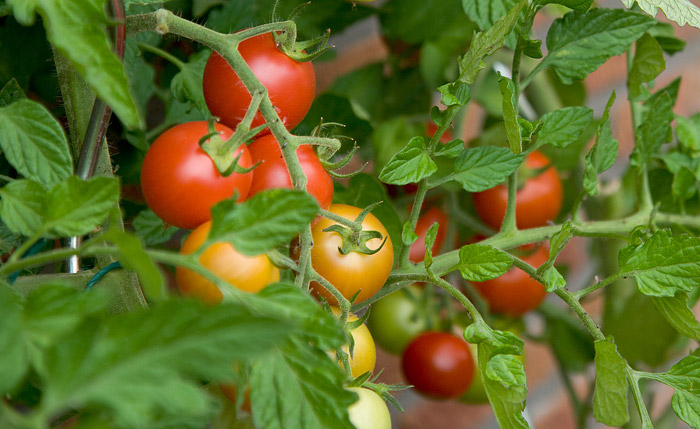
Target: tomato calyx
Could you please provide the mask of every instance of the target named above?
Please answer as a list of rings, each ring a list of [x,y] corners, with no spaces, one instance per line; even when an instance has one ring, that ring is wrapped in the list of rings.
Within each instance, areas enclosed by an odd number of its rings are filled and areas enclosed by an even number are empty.
[[[352,252],[368,255],[373,255],[379,252],[383,248],[387,241],[389,235],[384,236],[382,242],[376,249],[372,249],[367,246],[367,242],[374,239],[382,239],[382,235],[379,231],[373,230],[362,230],[362,223],[365,218],[371,211],[375,207],[382,202],[378,202],[370,205],[360,212],[354,221],[348,222],[346,218],[341,221],[346,225],[335,224],[323,229],[322,232],[334,232],[340,235],[342,239],[342,245],[337,248],[341,255],[346,255]]]
[[[224,177],[227,177],[234,173],[245,174],[253,170],[257,165],[246,168],[239,165],[239,160],[243,152],[239,152],[235,157],[234,154],[245,141],[253,137],[266,126],[264,125],[257,127],[252,130],[245,131],[240,133],[236,132],[227,140],[221,139],[221,133],[214,128],[215,121],[212,119],[208,121],[208,133],[199,139],[198,144],[211,158],[220,174]]]
[[[290,58],[298,62],[307,62],[316,58],[336,46],[329,44],[331,30],[328,29],[321,35],[311,39],[303,41],[296,41],[296,28],[294,31],[276,32],[272,32],[277,48]]]

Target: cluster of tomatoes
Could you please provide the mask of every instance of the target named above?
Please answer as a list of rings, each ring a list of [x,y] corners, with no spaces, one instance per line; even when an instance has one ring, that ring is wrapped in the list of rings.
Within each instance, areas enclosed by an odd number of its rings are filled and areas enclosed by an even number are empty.
[[[165,223],[192,231],[181,247],[181,254],[192,254],[206,241],[211,226],[210,210],[217,202],[235,197],[239,203],[266,189],[292,187],[290,175],[279,145],[268,129],[263,129],[249,144],[241,144],[232,155],[238,167],[228,175],[223,175],[201,145],[215,138],[227,141],[244,118],[252,98],[233,69],[217,52],[208,59],[203,78],[204,97],[211,112],[221,123],[192,122],[176,125],[159,136],[148,150],[142,168],[141,184],[147,204]],[[374,370],[376,355],[373,333],[381,347],[402,356],[402,365],[406,380],[420,392],[435,398],[485,397],[476,369],[475,349],[458,336],[438,330],[437,314],[415,299],[423,293],[419,287],[412,286],[387,296],[373,304],[367,326],[362,324],[351,330],[353,349],[348,360],[353,378]],[[338,302],[321,280],[326,281],[348,300],[358,304],[372,297],[386,282],[394,262],[393,247],[387,231],[377,218],[357,207],[333,203],[333,181],[311,145],[301,145],[296,154],[307,179],[307,192],[315,198],[321,208],[361,226],[361,230],[336,226],[338,222],[321,217],[312,224],[311,266],[322,279],[310,283],[311,290],[334,307]],[[237,49],[257,78],[267,89],[269,98],[286,128],[291,129],[302,120],[310,108],[315,92],[315,71],[309,62],[297,62],[279,50],[271,32],[243,40]],[[533,151],[526,160],[523,185],[517,192],[516,216],[519,229],[540,226],[553,219],[561,208],[561,185],[555,171],[543,155]],[[253,293],[280,279],[280,271],[265,254],[248,256],[238,252],[229,242],[213,243],[200,253],[199,260],[203,266],[238,289]],[[544,287],[519,270],[513,269],[496,279],[474,285],[489,305],[491,311],[517,317],[538,306],[545,295]],[[428,207],[420,217],[415,230],[418,238],[410,248],[409,259],[416,264],[422,262],[425,254],[425,234],[436,221],[439,225],[432,251],[439,252],[446,237],[448,216],[440,207]],[[503,220],[507,203],[507,188],[502,185],[473,195],[474,207],[485,224],[497,230]],[[222,291],[202,276],[184,267],[177,267],[176,279],[180,291],[214,305],[223,299]],[[531,246],[521,250],[521,258],[537,268],[548,258],[545,246]],[[265,123],[258,111],[250,126],[254,128]],[[347,248],[349,242],[362,245]],[[377,395],[370,391],[359,396]],[[408,193],[416,191],[408,187],[403,190]],[[353,420],[362,414],[355,410]],[[350,314],[349,321],[358,320]]]
[[[208,108],[221,122],[215,124],[202,121],[179,124],[162,133],[150,146],[142,165],[141,184],[147,204],[166,224],[192,230],[180,249],[181,254],[191,254],[198,250],[206,240],[211,227],[210,210],[218,202],[235,197],[240,203],[260,192],[275,188],[292,188],[290,174],[277,141],[268,128],[262,130],[250,144],[241,144],[232,155],[239,167],[227,175],[221,174],[214,161],[201,146],[214,137],[227,142],[246,114],[252,98],[234,70],[219,53],[213,51],[206,65],[203,76],[203,91]],[[311,263],[315,271],[337,289],[345,298],[360,302],[374,295],[388,278],[393,262],[393,247],[386,230],[379,220],[370,213],[362,219],[362,231],[378,231],[378,236],[363,241],[366,252],[339,252],[344,240],[339,233],[324,230],[336,223],[322,217],[312,225]],[[238,47],[239,52],[256,77],[266,88],[271,102],[285,127],[290,130],[303,119],[312,104],[316,86],[314,69],[310,62],[297,62],[279,50],[271,32],[243,40]],[[280,280],[280,271],[265,254],[250,256],[239,253],[229,242],[217,242],[208,246],[199,256],[199,264],[240,290],[254,293]],[[333,204],[333,181],[311,145],[300,145],[296,154],[307,179],[307,192],[315,198],[321,208],[352,221],[356,220],[363,209],[341,204]],[[178,267],[176,273],[177,286],[183,294],[197,297],[210,304],[222,302],[223,295],[218,287],[201,275],[187,268]],[[376,359],[373,340],[365,325],[361,325],[352,331],[356,352],[351,355],[349,366],[354,377],[373,371]],[[358,392],[363,402],[382,403],[384,420],[389,421],[388,410],[379,396],[371,390]],[[311,289],[334,306],[339,302],[320,283],[312,282]],[[352,421],[361,419],[363,406],[357,405],[350,409]],[[265,124],[264,118],[257,111],[250,129]],[[223,387],[224,393],[231,397],[231,388]],[[357,320],[352,314],[348,320]]]

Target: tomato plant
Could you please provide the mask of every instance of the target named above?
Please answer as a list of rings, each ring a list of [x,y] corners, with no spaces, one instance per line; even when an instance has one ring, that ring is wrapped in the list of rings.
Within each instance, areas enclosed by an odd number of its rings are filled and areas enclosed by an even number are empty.
[[[283,188],[292,188],[292,184],[288,169],[276,139],[270,134],[257,139],[248,146],[253,163],[259,163],[255,169],[249,195],[252,196],[266,189]],[[328,209],[332,201],[333,195],[333,181],[330,175],[324,168],[311,145],[302,145],[297,150],[297,156],[307,180],[306,190],[316,199],[322,209]]]
[[[230,243],[222,242],[216,242],[209,245],[199,256],[198,260],[201,265],[227,282],[233,287],[246,292],[256,292],[280,279],[279,269],[275,267],[266,255],[247,256],[236,250]],[[223,294],[217,286],[200,274],[183,267],[177,267],[176,276],[178,288],[183,294],[197,297],[207,303],[214,304],[219,303],[223,298]],[[206,222],[192,231],[183,244],[180,250],[182,254],[187,255],[198,251],[207,238],[211,227],[211,222]]]
[[[431,249],[434,254],[438,253],[445,239],[447,232],[448,216],[441,208],[434,206],[429,208],[420,216],[416,224],[415,232],[418,236],[417,240],[411,245],[409,253],[409,259],[413,262],[417,263],[423,261],[426,249],[425,242],[425,236],[428,230],[433,224],[437,222],[439,226],[437,232],[433,245]]]
[[[383,349],[393,354],[400,355],[411,340],[421,333],[428,330],[437,324],[437,318],[431,314],[429,309],[424,308],[420,297],[424,290],[416,286],[408,286],[405,291],[396,291],[376,302],[372,305],[370,315],[367,321],[367,325],[376,343]],[[409,292],[412,297],[408,296]]]
[[[374,371],[377,356],[376,353],[375,343],[372,335],[365,324],[361,324],[349,332],[352,337],[353,348],[351,353],[347,344],[343,346],[343,351],[349,355],[348,359],[352,377],[358,377],[365,373]],[[347,322],[354,322],[359,319],[353,314],[348,314]],[[332,307],[333,312],[337,317],[340,313],[340,309],[336,307]]]
[[[255,76],[265,87],[278,115],[286,128],[291,129],[301,121],[309,110],[315,93],[316,81],[314,69],[310,62],[297,62],[279,50],[271,33],[265,33],[243,40],[238,46],[239,53],[246,62]],[[214,51],[207,62],[203,76],[203,88],[205,100],[210,111],[229,127],[235,128],[245,115],[251,100],[251,95],[233,69],[220,54]],[[250,127],[256,127],[265,123],[261,115],[257,114]]]
[[[561,183],[555,168],[551,166],[548,157],[537,151],[532,151],[525,160],[525,168],[522,174],[525,178],[524,182],[517,192],[515,210],[517,227],[523,229],[543,226],[556,218],[562,208],[563,191]],[[474,207],[482,220],[488,225],[496,230],[500,228],[505,215],[508,197],[508,188],[504,185],[499,185],[493,188],[473,194]]]
[[[458,397],[468,389],[474,375],[474,361],[468,344],[463,340],[451,334],[443,332],[432,331],[420,334],[408,344],[402,355],[402,370],[407,382],[424,395],[442,399]]]
[[[545,287],[539,282],[523,271],[517,268],[512,268],[504,274],[494,279],[481,282],[475,282],[474,284],[478,291],[488,303],[491,311],[512,316],[519,316],[538,307],[546,295]],[[523,261],[537,268],[549,258],[549,251],[545,245],[536,245],[522,250],[525,254]]]
[[[141,187],[148,206],[166,223],[182,228],[193,229],[210,219],[210,210],[213,205],[236,194],[238,201],[242,201],[247,197],[252,180],[252,173],[241,174],[235,172],[226,177],[221,175],[211,159],[200,146],[200,140],[208,134],[208,123],[201,121],[179,124],[169,129],[158,137],[149,148],[144,158],[141,170]],[[246,146],[242,144],[233,156],[239,156],[238,165],[245,168],[252,166],[250,155]],[[220,134],[220,138],[228,140],[234,132],[225,126],[216,123],[215,128]]]
[[[350,387],[349,390],[355,393],[359,396],[358,400],[349,407],[350,420],[356,429],[391,429],[391,420],[389,411],[384,401],[378,394],[371,390],[366,388]]]
[[[382,286],[390,274],[393,263],[393,250],[391,241],[386,230],[380,221],[370,213],[361,221],[362,231],[378,231],[380,236],[366,240],[366,246],[372,253],[361,253],[354,250],[342,255],[340,250],[344,243],[343,237],[337,232],[329,231],[323,231],[337,223],[325,218],[314,224],[311,231],[314,244],[310,251],[312,265],[315,271],[331,284],[347,299],[354,298],[355,303],[363,302],[375,294]],[[329,207],[330,212],[352,222],[362,212],[360,208],[342,204],[334,204]],[[332,305],[337,305],[337,300],[322,286],[316,282],[312,282],[310,287]]]

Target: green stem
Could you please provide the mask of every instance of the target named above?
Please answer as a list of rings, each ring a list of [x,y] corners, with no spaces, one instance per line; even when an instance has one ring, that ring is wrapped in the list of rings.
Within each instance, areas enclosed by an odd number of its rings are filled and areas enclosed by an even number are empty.
[[[526,76],[520,84],[520,91],[524,91],[527,86],[531,83],[535,76],[547,67],[548,65],[546,62],[546,56],[545,59],[539,62],[535,68]]]
[[[138,43],[137,45],[139,49],[153,53],[165,59],[175,65],[181,70],[185,68],[185,63],[178,58],[168,52],[161,49],[155,46],[149,44],[143,43]]]
[[[642,421],[642,429],[653,429],[653,422],[645,404],[643,395],[639,386],[639,378],[638,373],[627,364],[625,370],[626,375],[631,387],[633,397],[640,416]]]
[[[44,232],[40,230],[31,237],[26,240],[13,252],[5,265],[9,265],[17,262],[34,244],[40,240]]]
[[[581,299],[585,297],[589,294],[617,281],[621,277],[618,275],[614,275],[607,278],[600,282],[595,283],[573,294],[576,299],[580,301]]]
[[[508,179],[508,198],[506,210],[499,235],[511,236],[518,231],[516,221],[516,199],[518,188],[518,179],[517,170],[511,174]]]
[[[421,180],[414,198],[413,206],[409,215],[408,221],[410,225],[410,230],[414,232],[422,208],[425,196],[427,192],[426,180]],[[409,260],[410,245],[403,245],[399,255],[399,267],[409,266],[411,264]]]
[[[474,321],[479,320],[483,320],[483,318],[479,311],[469,299],[455,287],[450,283],[440,277],[432,275],[431,279],[435,284],[447,292],[455,298],[469,313]]]

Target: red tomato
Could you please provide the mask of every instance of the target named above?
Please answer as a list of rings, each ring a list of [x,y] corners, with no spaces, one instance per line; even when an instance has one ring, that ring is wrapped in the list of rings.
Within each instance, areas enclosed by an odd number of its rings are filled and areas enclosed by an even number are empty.
[[[489,304],[490,310],[497,313],[502,313],[516,317],[538,307],[547,294],[543,285],[518,268],[512,267],[509,271],[497,278],[482,282],[475,282],[474,286]],[[548,260],[549,252],[545,245],[537,245],[534,249],[530,249],[533,253],[521,258],[526,262],[536,268]]]
[[[299,124],[310,108],[315,94],[316,81],[314,69],[310,62],[298,62],[290,58],[277,48],[272,33],[267,33],[244,40],[237,49],[256,77],[266,88],[271,101],[286,128],[290,129]],[[219,117],[221,122],[233,128],[243,119],[251,101],[250,94],[233,69],[216,51],[212,53],[204,69],[203,80],[203,91],[206,102],[212,115]],[[260,126],[266,121],[258,111],[250,127]],[[269,133],[269,129],[260,133]]]
[[[165,223],[182,228],[192,229],[209,220],[211,207],[222,200],[229,199],[236,193],[238,202],[246,199],[252,180],[252,173],[243,174],[233,173],[227,177],[221,176],[211,158],[199,145],[199,140],[208,134],[208,124],[204,120],[176,125],[159,136],[148,149],[143,162],[141,174],[141,187],[147,204]],[[246,146],[242,144],[233,156],[240,154],[239,165],[246,168],[252,166],[250,155]],[[217,123],[215,129],[221,133],[221,138],[226,139],[233,134],[232,130]]]
[[[288,169],[277,141],[272,135],[266,135],[256,140],[248,147],[254,164],[260,162],[255,169],[249,195],[252,196],[263,190],[277,188],[292,188],[292,184]],[[330,175],[324,168],[311,145],[302,145],[297,150],[297,155],[302,168],[307,177],[306,190],[315,197],[321,208],[328,209],[332,201],[333,195],[333,181]]]
[[[439,225],[435,240],[431,250],[434,254],[439,251],[446,237],[448,218],[446,213],[438,207],[432,207],[420,216],[417,222],[415,231],[419,238],[410,246],[409,258],[412,262],[417,263],[423,261],[425,257],[425,238],[427,231],[436,221]]]
[[[546,225],[548,221],[555,219],[561,209],[563,195],[561,182],[554,167],[550,167],[540,174],[526,180],[516,194],[516,223],[518,228],[524,229],[537,227]],[[508,197],[507,185],[503,184],[485,191],[472,194],[475,208],[481,219],[488,225],[495,229],[499,229],[505,215]],[[528,155],[524,165],[530,170],[539,169],[547,166],[551,163],[546,156],[539,152],[534,151]]]
[[[386,241],[381,249],[373,254],[364,254],[352,251],[344,255],[339,250],[343,243],[342,237],[338,233],[323,230],[337,223],[323,217],[311,229],[313,244],[310,252],[312,266],[316,272],[330,282],[345,298],[350,299],[357,293],[354,303],[359,303],[366,300],[375,294],[385,283],[391,271],[393,264],[393,249],[391,240],[385,228],[377,218],[370,213],[364,219],[362,223],[363,231],[379,231],[383,238],[374,238],[367,241],[367,246],[371,249],[378,249],[386,236]],[[329,211],[350,220],[354,220],[362,210],[356,207],[342,204],[334,204],[329,207]],[[310,286],[314,292],[322,296],[332,305],[338,305],[337,301],[323,286],[313,281]]]
[[[474,374],[474,361],[469,346],[464,340],[449,333],[432,331],[420,334],[405,349],[402,356],[402,369],[408,384],[412,385],[419,392],[425,395],[443,399],[459,397],[470,387]]]
[[[199,256],[199,262],[206,268],[240,290],[253,293],[259,291],[268,285],[280,280],[280,271],[265,254],[248,256],[238,252],[229,242],[215,242],[205,249]],[[197,297],[209,304],[216,304],[222,301],[223,295],[217,286],[201,275],[178,265],[176,269],[176,279],[178,288],[183,294]],[[206,222],[197,228],[187,237],[180,250],[180,254],[192,254],[204,243],[211,227],[211,222]]]

